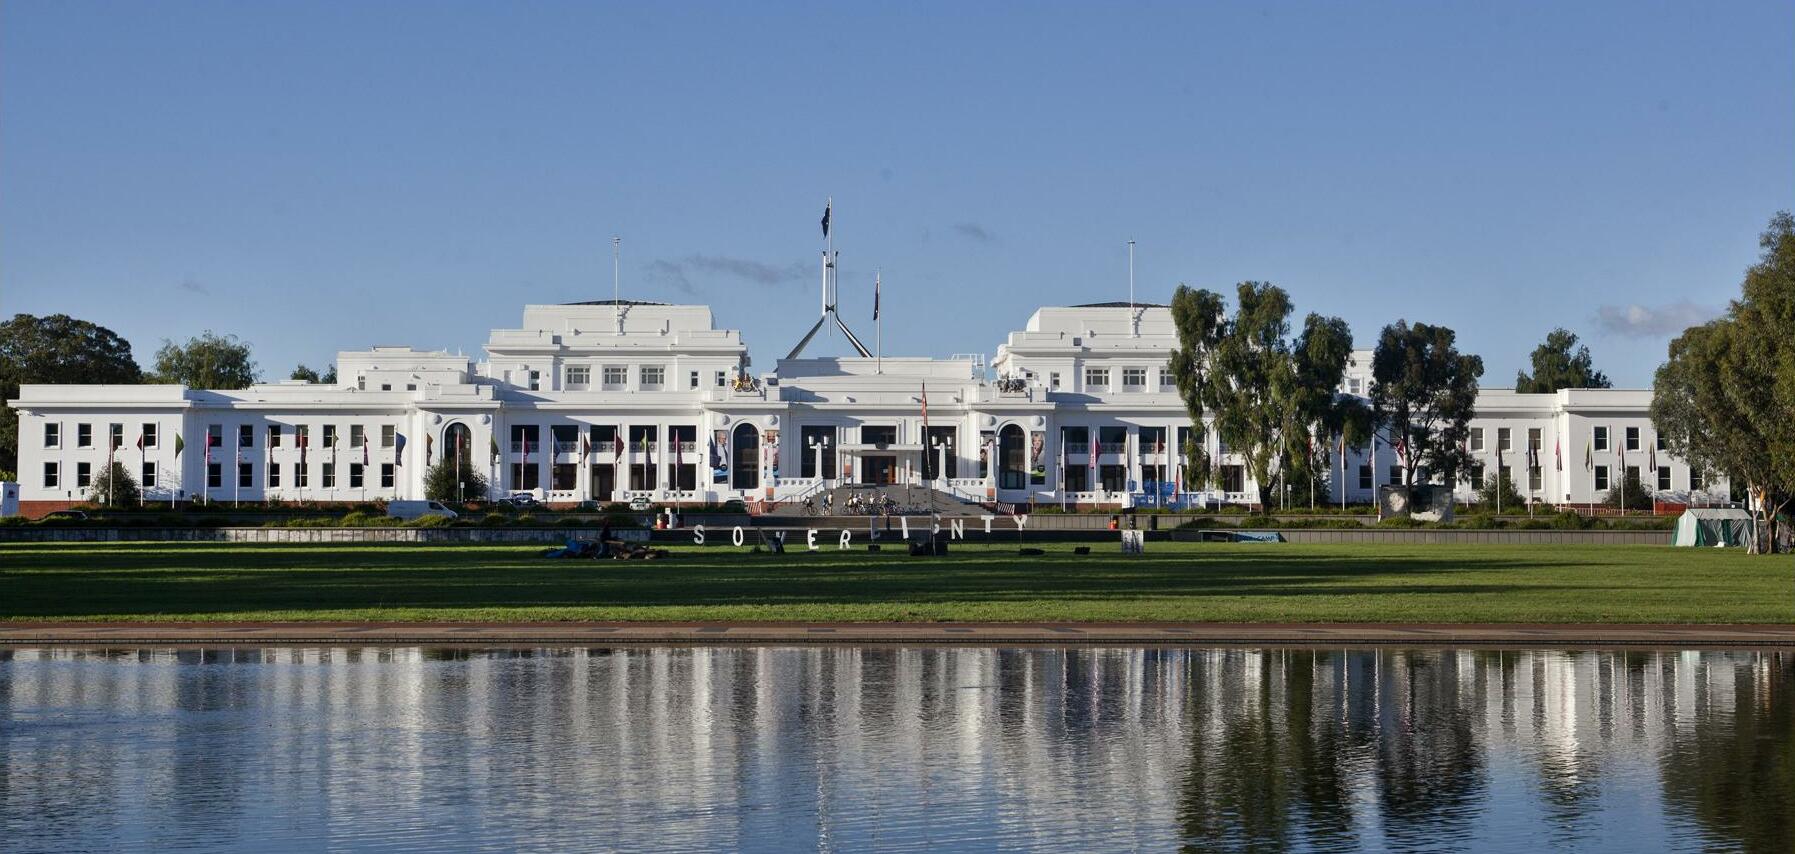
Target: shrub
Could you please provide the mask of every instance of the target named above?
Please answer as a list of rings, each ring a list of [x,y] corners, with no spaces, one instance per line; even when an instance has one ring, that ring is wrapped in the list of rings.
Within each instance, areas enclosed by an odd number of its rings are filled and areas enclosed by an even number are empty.
[[[1592,527],[1596,524],[1596,520],[1590,519],[1571,511],[1560,511],[1552,516],[1549,520],[1551,528],[1562,530],[1583,530]]]
[[[404,523],[404,527],[417,528],[443,528],[450,527],[455,520],[445,516],[428,515],[415,518]]]
[[[1415,528],[1426,527],[1432,523],[1406,516],[1392,516],[1379,521],[1377,525],[1381,527],[1402,528]]]
[[[582,527],[587,526],[588,522],[576,517],[562,517],[553,523],[560,527]]]
[[[510,522],[512,525],[524,527],[536,526],[540,524],[539,520],[532,514],[525,513],[518,516]]]
[[[510,519],[505,514],[494,512],[489,512],[478,520],[478,524],[485,526],[501,526],[507,524]]]

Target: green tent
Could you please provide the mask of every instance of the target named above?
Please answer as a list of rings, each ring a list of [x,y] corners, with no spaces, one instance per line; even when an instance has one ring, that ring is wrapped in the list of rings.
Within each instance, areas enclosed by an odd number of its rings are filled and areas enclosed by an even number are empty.
[[[1673,546],[1742,546],[1747,543],[1753,528],[1753,519],[1747,511],[1734,508],[1691,508],[1679,517],[1673,540]]]

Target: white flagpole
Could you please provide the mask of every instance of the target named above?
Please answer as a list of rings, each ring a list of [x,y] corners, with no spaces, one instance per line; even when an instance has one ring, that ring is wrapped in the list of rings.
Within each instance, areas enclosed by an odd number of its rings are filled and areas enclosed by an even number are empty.
[[[614,321],[617,333],[621,334],[623,329],[621,314],[620,289],[620,236],[613,235],[613,262],[614,296],[613,304],[614,310]]]
[[[880,304],[881,271],[876,270],[875,275],[875,338],[876,360],[876,373],[882,373],[882,312]]]
[[[1135,241],[1131,239],[1127,242],[1129,253],[1129,307],[1131,314],[1130,320],[1132,324],[1132,313],[1134,308],[1135,298],[1135,284],[1134,259]]]

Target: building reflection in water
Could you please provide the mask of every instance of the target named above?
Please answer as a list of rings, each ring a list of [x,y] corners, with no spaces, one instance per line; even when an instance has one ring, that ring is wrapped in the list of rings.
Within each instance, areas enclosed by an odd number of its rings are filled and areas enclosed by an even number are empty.
[[[554,850],[959,848],[1269,850],[1616,847],[1780,850],[1795,836],[1795,655],[1773,652],[1140,649],[718,648],[446,650],[427,649],[0,650],[0,821],[12,851],[96,848],[310,850],[327,847],[403,850],[492,847]]]

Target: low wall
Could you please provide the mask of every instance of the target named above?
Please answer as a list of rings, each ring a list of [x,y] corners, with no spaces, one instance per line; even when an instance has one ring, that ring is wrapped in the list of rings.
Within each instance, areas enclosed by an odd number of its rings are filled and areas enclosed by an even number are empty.
[[[0,527],[0,541],[39,542],[96,542],[171,541],[253,543],[562,543],[569,539],[597,539],[599,528],[152,528]],[[1670,545],[1672,531],[1453,530],[1371,529],[1293,529],[1277,531],[1290,543],[1323,543],[1563,545]],[[981,525],[967,524],[964,537],[967,542],[1021,543],[1060,542],[1119,542],[1119,533],[1103,530],[1037,530],[1030,527],[1020,532],[997,521],[988,536]],[[789,545],[802,546],[808,529],[817,529],[819,543],[835,545],[844,526],[853,533],[856,546],[865,543],[866,526],[830,524],[839,520],[817,520],[817,525],[743,526],[746,542],[756,542],[761,534],[785,531]],[[613,538],[683,544],[695,542],[693,528],[671,530],[612,529]],[[1148,531],[1149,541],[1199,541],[1203,536],[1196,530]],[[733,525],[705,526],[707,545],[730,543]],[[896,543],[903,539],[896,525],[889,531],[879,527],[879,542]],[[923,537],[929,529],[925,523],[911,527],[911,538]],[[949,536],[946,524],[941,535]]]

